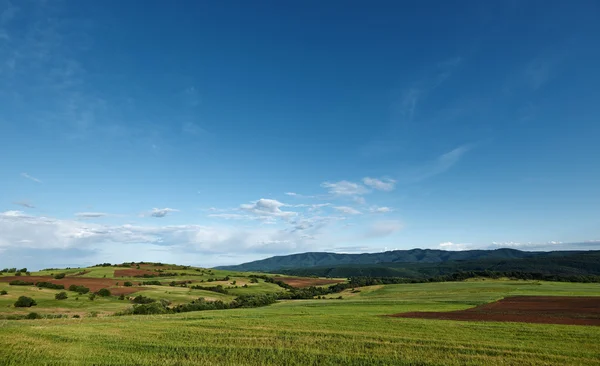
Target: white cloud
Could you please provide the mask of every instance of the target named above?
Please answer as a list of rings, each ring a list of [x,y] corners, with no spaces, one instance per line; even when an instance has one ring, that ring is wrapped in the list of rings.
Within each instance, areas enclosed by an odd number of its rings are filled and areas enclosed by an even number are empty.
[[[43,183],[42,181],[26,173],[21,173],[21,177],[31,180],[37,183]]]
[[[256,215],[260,217],[276,217],[286,219],[290,218],[297,215],[297,213],[292,211],[284,211],[280,208],[288,205],[273,199],[266,199],[262,198],[258,200],[249,204],[244,204],[240,205],[240,209],[251,213]]]
[[[248,215],[237,214],[233,213],[221,213],[219,214],[210,214],[208,215],[209,217],[226,219],[227,220],[251,220],[256,218]]]
[[[362,195],[370,192],[369,190],[361,184],[351,182],[343,180],[338,182],[325,182],[321,184],[322,187],[327,189],[330,194],[341,196],[347,196]]]
[[[389,207],[381,206],[373,206],[369,208],[369,212],[374,213],[388,213],[393,211],[393,209]]]
[[[444,242],[439,244],[439,248],[443,250],[456,251],[467,250],[471,249],[472,244],[462,243]]]
[[[157,208],[153,208],[152,211],[148,212],[147,215],[158,218],[160,218],[164,217],[173,212],[177,212],[180,210],[169,208],[163,208],[161,209]]]
[[[81,219],[98,218],[108,216],[108,214],[107,213],[95,212],[81,212],[75,214],[76,217]]]
[[[366,177],[362,179],[365,185],[377,190],[383,191],[387,191],[388,192],[394,190],[396,182],[395,180],[388,178],[378,179],[376,178]]]
[[[334,209],[342,213],[347,214],[353,215],[357,215],[361,214],[361,212],[351,207],[345,206],[335,206]]]
[[[283,194],[290,196],[298,196],[298,194],[294,192],[286,192]]]

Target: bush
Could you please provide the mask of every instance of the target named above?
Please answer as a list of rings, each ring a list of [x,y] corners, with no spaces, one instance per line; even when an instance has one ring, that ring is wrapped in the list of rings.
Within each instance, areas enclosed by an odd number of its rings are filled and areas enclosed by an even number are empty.
[[[80,315],[76,314],[72,316],[74,317],[72,318],[80,318]]]
[[[60,292],[56,294],[55,295],[55,299],[58,300],[63,300],[68,298],[67,293],[63,291],[64,292]]]
[[[29,307],[37,305],[36,301],[34,299],[24,296],[20,296],[16,302],[14,304],[15,307]]]
[[[96,292],[97,295],[104,297],[111,296],[111,293],[109,289],[103,288]]]
[[[134,304],[132,313],[138,315],[162,314],[166,314],[168,310],[159,302],[153,302],[155,303],[145,304],[141,304],[135,305]]]
[[[84,286],[81,286],[73,284],[74,285],[69,286],[69,291],[77,292],[77,293],[81,294],[85,294],[89,292],[90,290],[90,289]]]
[[[17,272],[16,271],[15,276],[20,276],[23,274],[21,272]]]
[[[34,312],[30,312],[26,317],[26,319],[40,319],[42,318],[38,313]]]
[[[131,287],[133,284],[131,282],[127,281],[125,283],[124,281],[124,286],[129,287]]]
[[[18,272],[28,272],[27,268],[23,268],[18,270],[16,271]]]
[[[117,298],[120,300],[124,300],[125,298],[124,294],[122,294]]]
[[[94,293],[90,293],[88,296],[88,297],[90,301],[94,301],[96,297],[96,294]]]
[[[14,280],[9,282],[9,285],[16,286],[31,286],[35,283],[31,282],[28,282],[20,280]]]
[[[5,290],[1,290],[0,293],[0,295],[6,295],[9,293]]]
[[[53,277],[56,279],[62,279],[67,275],[64,273],[60,273],[56,275]]]
[[[161,282],[156,280],[151,280],[153,281],[144,281],[140,284],[145,285],[152,285],[161,286],[162,284]]]
[[[36,286],[40,288],[59,289],[63,289],[65,288],[64,285],[60,284],[55,284],[48,282],[38,282],[37,284],[36,282]]]
[[[140,304],[148,304],[156,302],[156,300],[151,298],[146,297],[142,295],[137,295],[132,301],[133,303]]]

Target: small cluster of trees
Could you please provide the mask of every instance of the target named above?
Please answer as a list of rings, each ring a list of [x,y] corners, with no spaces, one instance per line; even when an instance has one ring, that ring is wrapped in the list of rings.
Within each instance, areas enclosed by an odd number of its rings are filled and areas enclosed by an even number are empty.
[[[192,289],[203,290],[215,292],[219,293],[226,294],[228,293],[226,289],[221,285],[211,286],[204,286],[196,285],[189,287]]]
[[[81,295],[88,293],[90,290],[89,288],[85,287],[86,286],[72,284],[72,285],[69,286],[69,291],[77,292],[78,293]]]
[[[26,268],[18,269],[15,267],[11,268],[5,268],[1,270],[0,269],[0,273],[15,273],[19,272],[20,273],[24,273],[28,272],[28,269]]]
[[[9,285],[16,286],[33,286],[34,284],[33,282],[18,280],[13,280],[9,282]]]
[[[256,295],[249,295],[239,296],[230,303],[226,303],[220,300],[208,301],[203,297],[186,304],[181,304],[173,307],[169,307],[170,303],[166,300],[157,301],[152,299],[150,303],[136,304],[131,308],[124,312],[118,313],[115,315],[128,315],[135,314],[139,315],[160,314],[175,313],[210,310],[218,310],[240,308],[246,308],[259,307],[269,305],[277,301],[277,295],[273,294],[260,294]]]
[[[35,285],[40,288],[59,289],[63,289],[65,288],[64,285],[60,284],[56,284],[48,282],[37,282]]]
[[[36,301],[33,299],[29,297],[24,296],[20,296],[14,304],[15,307],[29,307],[37,305]]]

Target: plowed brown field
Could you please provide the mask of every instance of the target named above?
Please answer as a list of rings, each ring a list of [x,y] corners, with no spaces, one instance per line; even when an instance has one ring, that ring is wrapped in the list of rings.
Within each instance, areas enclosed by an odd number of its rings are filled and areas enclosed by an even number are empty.
[[[547,296],[519,296],[505,298],[495,302],[482,305],[466,310],[447,312],[412,312],[389,315],[395,317],[474,321],[518,322],[556,324],[587,325],[600,326],[600,297],[569,297]]]
[[[157,273],[153,271],[138,269],[121,269],[119,270],[115,270],[114,273],[114,277],[141,277],[147,274],[148,275],[157,275]]]
[[[15,280],[21,280],[27,282],[33,282],[34,284],[38,282],[48,282],[56,284],[63,284],[66,290],[72,285],[81,285],[89,288],[91,292],[95,292],[103,288],[111,288],[111,293],[118,295],[122,293],[127,294],[134,292],[139,291],[139,288],[134,289],[133,287],[129,288],[118,288],[112,289],[111,287],[115,286],[119,281],[111,279],[103,278],[73,277],[66,277],[62,279],[55,279],[51,276],[2,276],[0,279],[1,282],[9,282]],[[121,279],[120,284],[124,283]]]

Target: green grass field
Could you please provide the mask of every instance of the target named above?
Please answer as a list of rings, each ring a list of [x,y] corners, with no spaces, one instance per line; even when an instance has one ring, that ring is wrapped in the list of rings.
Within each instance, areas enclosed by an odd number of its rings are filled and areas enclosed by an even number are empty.
[[[0,321],[0,365],[213,365],[217,364],[236,365],[533,365],[600,365],[600,327],[512,323],[476,322],[391,318],[382,315],[408,311],[447,311],[463,309],[513,295],[573,295],[600,296],[600,284],[590,284],[487,280],[479,281],[399,285],[371,286],[356,293],[342,292],[343,299],[281,301],[273,305],[261,308],[195,312],[169,315],[108,317],[73,319]],[[188,288],[147,289],[149,297],[153,291],[172,291],[185,298]],[[106,307],[112,306],[112,300],[107,300]]]

